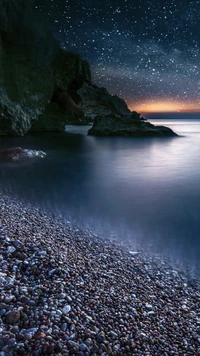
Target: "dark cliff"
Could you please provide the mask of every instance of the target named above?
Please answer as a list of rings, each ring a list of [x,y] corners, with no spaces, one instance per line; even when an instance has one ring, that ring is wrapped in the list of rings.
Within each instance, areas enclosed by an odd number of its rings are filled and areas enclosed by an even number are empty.
[[[22,134],[28,131],[33,120],[37,119],[39,114],[43,112],[52,95],[54,84],[54,63],[59,52],[59,47],[52,37],[49,38],[49,34],[36,20],[32,8],[32,2],[23,0],[13,1],[15,0],[2,0],[0,3],[0,134]]]
[[[62,121],[66,121],[66,116],[73,117],[74,113],[80,114],[81,110],[77,104],[79,98],[77,91],[82,85],[84,81],[90,81],[90,74],[89,65],[76,54],[66,52],[62,50],[57,42],[52,35],[48,28],[41,24],[35,17],[31,0],[1,0],[0,3],[0,134],[23,134],[30,130],[63,128]]]

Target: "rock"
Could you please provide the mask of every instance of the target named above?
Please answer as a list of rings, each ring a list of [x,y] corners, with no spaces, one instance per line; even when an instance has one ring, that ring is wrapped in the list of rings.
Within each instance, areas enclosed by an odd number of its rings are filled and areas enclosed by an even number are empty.
[[[83,111],[80,105],[81,99],[78,91],[82,86],[85,81],[91,82],[91,74],[89,64],[81,59],[79,55],[67,51],[61,50],[57,59],[55,67],[55,79],[54,90],[49,104],[46,108],[44,114],[40,115],[37,121],[34,122],[31,128],[31,131],[65,131],[65,124],[71,124],[78,123],[79,117],[83,117]]]
[[[87,351],[88,350],[87,345],[82,343],[82,344],[79,345],[79,350],[82,351]]]
[[[29,306],[34,307],[37,305],[36,301],[32,300],[27,300],[26,304]]]
[[[15,162],[33,159],[38,158],[44,158],[46,155],[46,153],[42,151],[38,151],[34,150],[24,149],[20,147],[12,147],[14,148],[9,148],[0,152],[0,162]],[[15,250],[15,247],[11,246],[9,246],[10,252],[12,249],[14,253]]]
[[[0,342],[0,352],[4,346],[4,342],[1,337]]]
[[[36,328],[31,328],[29,329],[22,329],[20,333],[20,334],[24,336],[24,339],[28,340],[32,339],[37,332],[39,330]]]
[[[32,8],[32,0],[23,1],[4,0],[0,2],[0,76],[1,80],[0,85],[0,134],[12,134],[21,135],[28,131],[31,126],[32,120],[38,119],[38,115],[42,113],[50,101],[54,88],[54,64],[60,50],[57,43],[46,28],[38,22]]]
[[[62,344],[58,342],[59,343],[56,343],[54,350],[56,353],[63,351],[62,350]]]
[[[170,128],[162,126],[156,126],[148,122],[144,121],[144,119],[140,118],[140,114],[134,112],[130,115],[122,116],[120,117],[116,115],[97,116],[94,121],[93,126],[88,132],[89,135],[102,136],[122,136],[129,137],[127,136],[134,137],[150,137],[177,136]]]
[[[69,305],[67,305],[63,307],[62,312],[65,313],[69,313],[71,310],[71,306]]]
[[[154,311],[150,311],[146,314],[149,316],[151,316],[155,314],[155,312]]]
[[[114,346],[113,349],[115,351],[121,350],[120,349],[120,344],[118,344]]]
[[[12,241],[12,243],[14,246],[14,247],[18,249],[19,247],[19,249],[23,247],[21,246],[23,246],[21,242],[17,240],[13,240],[15,241]]]
[[[61,330],[64,332],[66,332],[67,328],[67,323],[63,323],[61,327]]]
[[[78,92],[81,98],[81,105],[83,109],[85,117],[90,121],[93,121],[98,115],[103,116],[114,115],[118,116],[127,115],[131,115],[131,111],[128,108],[124,100],[115,95],[110,95],[105,88],[100,88],[90,83],[85,83],[82,87]]]
[[[14,246],[8,246],[7,248],[7,252],[12,254],[13,253],[17,250],[16,249]]]
[[[80,89],[84,81],[89,81],[91,77],[89,65],[76,54],[65,51],[60,48],[60,44],[54,38],[47,26],[43,25],[44,21],[39,21],[34,13],[32,0],[18,0],[17,2],[13,0],[1,0],[0,5],[0,116],[0,135],[22,135],[32,128],[32,131],[43,130],[64,130],[63,122],[67,122],[74,117],[74,113],[79,115],[82,111],[78,104],[79,98],[76,90]]]
[[[18,322],[20,318],[20,312],[16,310],[14,311],[12,311],[7,314],[6,321],[8,324],[14,324]]]
[[[10,295],[6,297],[5,297],[4,301],[5,303],[9,303],[15,299],[15,296],[14,295]]]
[[[97,336],[96,340],[97,340],[98,343],[102,343],[106,340],[105,335],[105,334],[102,330]]]
[[[6,309],[1,309],[0,312],[0,317],[4,315],[6,313]]]
[[[88,132],[89,135],[104,136],[131,136],[135,137],[158,136],[174,136],[176,135],[171,129],[160,126],[155,126],[146,121],[137,113],[129,110],[124,100],[115,95],[110,95],[105,88],[100,88],[90,83],[85,83],[78,92],[81,98],[82,102],[81,104],[84,112],[84,117],[89,121],[94,121],[93,127]]]
[[[53,344],[48,345],[45,351],[45,354],[50,355],[52,355],[55,347],[55,344],[51,343]]]
[[[129,251],[129,253],[133,256],[137,256],[139,253],[140,252],[134,251]]]
[[[146,302],[145,307],[147,310],[152,310],[153,306],[147,303]]]
[[[4,284],[6,281],[6,279],[1,276],[0,277],[0,284]]]
[[[70,340],[71,341],[68,341],[67,345],[70,350],[72,349],[73,352],[78,352],[79,350],[79,344],[75,342]]]

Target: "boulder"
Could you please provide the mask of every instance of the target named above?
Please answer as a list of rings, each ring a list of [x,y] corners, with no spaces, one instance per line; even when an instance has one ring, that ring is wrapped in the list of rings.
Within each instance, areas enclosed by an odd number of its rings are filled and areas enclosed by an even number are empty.
[[[156,126],[147,121],[140,117],[140,114],[133,112],[131,115],[118,117],[114,115],[101,116],[97,116],[94,121],[92,128],[88,131],[88,135],[103,136],[113,136],[148,137],[176,136],[177,136],[170,128],[163,126]]]
[[[33,159],[36,158],[44,158],[46,155],[46,153],[42,151],[32,150],[28,149],[24,149],[20,147],[12,147],[14,148],[10,148],[0,151],[0,162],[16,162]]]

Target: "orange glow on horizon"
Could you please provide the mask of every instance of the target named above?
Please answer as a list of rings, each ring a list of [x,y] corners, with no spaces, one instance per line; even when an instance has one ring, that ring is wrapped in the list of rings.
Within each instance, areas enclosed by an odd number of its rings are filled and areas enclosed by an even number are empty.
[[[132,103],[128,105],[130,110],[139,112],[144,113],[148,113],[155,112],[153,113],[160,112],[199,112],[200,110],[200,103],[196,102],[189,102],[179,101],[179,102],[171,100],[166,100],[162,99],[164,100],[152,101],[144,101],[136,104],[132,104]]]

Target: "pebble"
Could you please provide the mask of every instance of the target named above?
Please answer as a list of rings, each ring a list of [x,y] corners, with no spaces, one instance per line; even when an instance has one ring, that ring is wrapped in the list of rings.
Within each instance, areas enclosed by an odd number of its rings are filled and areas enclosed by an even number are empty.
[[[12,241],[12,244],[14,247],[20,249],[18,248],[22,248],[23,245],[22,244],[19,240],[16,240]]]
[[[63,323],[61,327],[61,330],[64,332],[66,332],[67,328],[67,323]]]
[[[6,317],[6,322],[9,324],[14,324],[18,322],[20,318],[20,312],[16,310],[9,312]]]
[[[0,316],[2,316],[6,313],[6,309],[1,309],[0,312]]]
[[[31,334],[34,335],[34,339],[39,340],[46,337],[46,334],[40,331],[36,331],[38,332]]]
[[[8,246],[7,248],[7,252],[12,254],[13,253],[17,250],[16,249],[14,246]]]
[[[102,331],[97,335],[97,339],[96,337],[98,343],[101,343],[105,341],[105,333]]]
[[[13,295],[9,295],[11,296],[6,296],[4,300],[5,303],[10,303],[14,298],[15,300],[15,296]]]
[[[85,344],[80,344],[79,347],[80,351],[84,351],[88,350],[87,345]]]
[[[69,313],[71,309],[71,306],[69,305],[67,305],[63,307],[62,312],[65,313]]]
[[[6,283],[6,279],[1,276],[0,277],[0,284],[2,284]]]
[[[48,355],[111,356],[135,355],[148,356],[160,355],[167,356],[191,356],[200,355],[199,338],[200,314],[200,296],[198,282],[192,283],[179,271],[174,271],[165,261],[141,251],[135,251],[133,246],[127,247],[111,241],[100,239],[79,229],[75,230],[71,225],[53,217],[39,209],[28,206],[0,194],[0,285],[1,289],[0,300],[0,356],[35,356]]]
[[[140,252],[134,251],[129,251],[129,253],[133,256],[137,256],[139,253]]]

